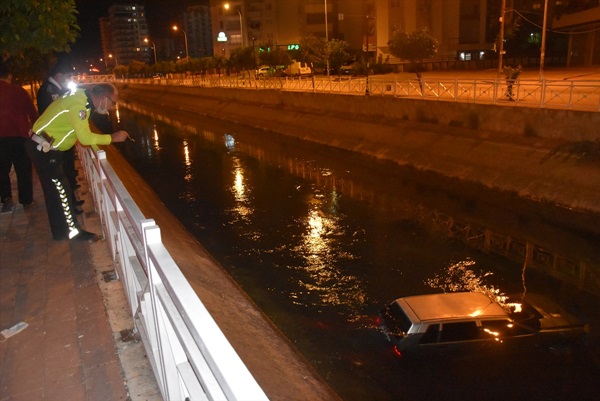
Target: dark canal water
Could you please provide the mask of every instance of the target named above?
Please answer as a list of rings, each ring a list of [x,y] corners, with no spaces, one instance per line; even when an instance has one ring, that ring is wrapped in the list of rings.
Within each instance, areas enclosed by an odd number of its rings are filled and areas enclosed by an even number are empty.
[[[137,140],[117,147],[185,226],[202,243],[307,358],[343,400],[518,400],[600,399],[600,360],[598,352],[598,293],[600,288],[598,220],[546,206],[534,205],[507,194],[501,194],[351,154],[223,122],[194,118],[173,112],[152,112],[130,104],[120,108],[119,124]],[[542,293],[591,324],[590,343],[584,348],[530,349],[491,355],[478,352],[451,359],[439,358],[408,362],[397,359],[376,323],[377,312],[396,297],[441,291],[428,283],[437,277],[456,284],[477,285],[505,293]]]

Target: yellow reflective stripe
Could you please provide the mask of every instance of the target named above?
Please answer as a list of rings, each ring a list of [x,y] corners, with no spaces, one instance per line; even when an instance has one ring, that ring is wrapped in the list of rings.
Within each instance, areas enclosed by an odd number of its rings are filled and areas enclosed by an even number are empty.
[[[53,144],[53,148],[58,148],[70,134],[74,132],[74,128],[73,130],[69,131],[62,139],[60,142],[54,145]]]
[[[36,132],[37,135],[40,132],[44,131],[44,129],[48,126],[57,118],[62,114],[70,111],[67,109],[65,110],[63,110],[58,113],[53,117],[43,126],[38,130]]]

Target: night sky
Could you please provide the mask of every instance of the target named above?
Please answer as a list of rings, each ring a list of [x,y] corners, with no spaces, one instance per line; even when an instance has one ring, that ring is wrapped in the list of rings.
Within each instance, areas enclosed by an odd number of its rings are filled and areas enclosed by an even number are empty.
[[[78,24],[81,29],[80,36],[71,47],[71,56],[74,60],[91,59],[96,59],[102,56],[102,51],[99,24],[99,18],[104,17],[108,15],[108,8],[113,4],[127,4],[127,1],[104,0],[75,0],[76,5],[78,12]],[[175,23],[188,6],[203,4],[208,5],[209,0],[147,0],[130,3],[145,4],[146,16],[148,21],[150,34],[155,37],[163,37],[167,35],[172,24]]]

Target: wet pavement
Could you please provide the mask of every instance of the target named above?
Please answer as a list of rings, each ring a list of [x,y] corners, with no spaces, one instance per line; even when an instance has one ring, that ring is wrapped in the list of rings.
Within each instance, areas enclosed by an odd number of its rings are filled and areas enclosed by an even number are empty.
[[[118,281],[105,280],[114,268],[107,243],[103,241],[91,244],[86,242],[54,241],[50,232],[41,187],[34,171],[34,204],[26,209],[20,204],[15,206],[13,211],[0,214],[0,330],[8,329],[21,322],[28,324],[25,329],[7,338],[0,334],[0,400],[53,400],[70,401],[93,400],[159,400],[160,396],[141,342],[124,337],[134,326],[127,311],[123,292]],[[83,226],[89,231],[100,232],[98,215],[93,212],[93,200],[87,195],[86,182],[81,179],[80,197],[86,200],[84,205]],[[13,189],[16,193],[16,181],[13,173]]]

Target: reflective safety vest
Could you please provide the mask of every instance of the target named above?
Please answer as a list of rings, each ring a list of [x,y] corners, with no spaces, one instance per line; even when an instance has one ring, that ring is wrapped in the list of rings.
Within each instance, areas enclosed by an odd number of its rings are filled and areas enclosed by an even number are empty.
[[[96,134],[91,131],[88,120],[91,114],[91,99],[88,98],[87,91],[83,89],[79,89],[66,93],[61,97],[52,102],[40,117],[33,125],[33,132],[37,134],[44,132],[54,140],[51,148],[65,151],[73,147],[77,140],[83,145],[107,145],[111,143],[111,136],[103,134]]]

